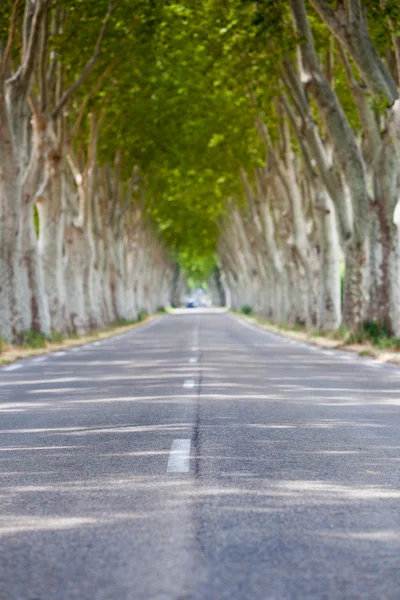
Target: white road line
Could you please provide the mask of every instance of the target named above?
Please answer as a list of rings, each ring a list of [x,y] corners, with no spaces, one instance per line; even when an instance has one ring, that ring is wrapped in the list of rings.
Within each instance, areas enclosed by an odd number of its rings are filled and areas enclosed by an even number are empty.
[[[2,369],[5,371],[13,371],[21,368],[23,366],[19,364],[16,365],[11,365]]]
[[[160,323],[165,317],[158,317],[150,322],[150,323],[146,325],[140,326],[139,327],[129,331],[126,333],[121,335],[120,337],[125,336],[133,335],[137,333],[140,333],[149,329]]]
[[[198,350],[197,346],[192,346],[191,349],[192,352],[197,352]]]
[[[194,357],[193,357],[189,359],[189,363],[197,363],[197,361],[198,359]]]
[[[97,346],[101,345],[101,342],[97,341],[93,343],[93,346]]]
[[[68,353],[67,352],[61,351],[59,352],[57,352],[52,355],[54,356],[64,356]]]
[[[374,368],[380,368],[385,365],[379,362],[370,361],[366,361],[360,364],[364,364],[366,366]]]
[[[189,472],[189,463],[190,453],[191,439],[174,439],[172,443],[170,452],[168,460],[167,471],[169,473],[178,473]]]
[[[251,325],[245,321],[239,318],[236,318],[231,315],[228,314],[228,316],[236,322],[247,328],[253,330],[251,331],[257,330],[255,331],[266,333],[267,335],[271,335],[270,332],[264,331],[266,330],[263,331],[256,327]]]
[[[42,356],[32,359],[33,364],[34,363],[38,363],[43,362],[47,360],[47,356]]]
[[[183,386],[184,388],[191,389],[195,387],[195,381],[193,380],[185,380]]]
[[[70,350],[73,352],[77,352],[81,351],[81,347],[74,347]]]

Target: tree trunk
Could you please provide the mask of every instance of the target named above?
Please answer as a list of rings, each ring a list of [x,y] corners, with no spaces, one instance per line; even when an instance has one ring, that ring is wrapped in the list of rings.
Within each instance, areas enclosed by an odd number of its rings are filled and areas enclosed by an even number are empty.
[[[368,296],[369,281],[368,280],[368,255],[365,241],[348,243],[345,248],[345,265],[344,288],[343,315],[343,322],[348,328],[353,329],[357,328],[365,320],[366,310],[366,300]]]
[[[65,228],[65,245],[66,259],[65,278],[67,293],[67,311],[68,327],[71,332],[81,334],[86,332],[89,327],[89,317],[86,311],[84,292],[84,248],[83,231],[69,222]]]
[[[67,293],[65,279],[64,243],[65,213],[62,166],[60,156],[52,153],[48,158],[49,163],[47,167],[49,174],[45,192],[42,198],[37,204],[39,219],[39,249],[43,265],[44,285],[48,299],[52,331],[65,332],[69,330],[66,303]]]
[[[12,177],[1,169],[0,188],[0,336],[9,341],[15,340],[23,328],[21,309],[22,287],[20,262],[22,249],[21,242],[20,215],[20,190],[18,184],[18,172]]]
[[[323,330],[337,330],[341,323],[340,269],[340,248],[337,230],[335,212],[332,200],[328,196],[323,190],[320,190],[318,207],[318,211],[320,219],[320,289],[319,298],[320,302],[318,327]]]
[[[51,328],[50,323],[50,316],[47,297],[45,289],[41,258],[39,253],[37,237],[35,228],[32,203],[29,201],[23,203],[22,208],[21,222],[22,240],[22,259],[19,266],[21,273],[24,288],[23,293],[23,321],[25,324],[24,329],[41,332],[49,337]]]

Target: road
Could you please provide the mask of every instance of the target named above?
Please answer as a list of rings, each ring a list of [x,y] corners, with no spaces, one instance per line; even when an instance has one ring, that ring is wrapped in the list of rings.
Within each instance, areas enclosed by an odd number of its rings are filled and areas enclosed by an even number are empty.
[[[400,369],[378,364],[346,353],[325,351],[268,334],[225,314],[193,311],[164,317],[123,336],[35,361],[27,359],[0,373],[0,600],[197,600],[400,599]]]

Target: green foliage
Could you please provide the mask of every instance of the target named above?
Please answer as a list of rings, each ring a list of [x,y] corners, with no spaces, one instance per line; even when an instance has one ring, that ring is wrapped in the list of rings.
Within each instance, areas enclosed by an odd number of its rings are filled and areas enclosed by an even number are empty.
[[[4,41],[4,42],[8,39],[10,23],[10,19],[13,11],[14,0],[2,0],[0,4],[0,41]],[[20,35],[16,34],[15,38],[13,52],[13,58],[16,58],[18,61],[18,56],[21,44]],[[18,22],[21,26],[23,21],[24,9],[24,2],[20,2],[17,10]]]
[[[144,320],[148,317],[148,314],[146,310],[145,309],[141,309],[138,313],[137,318],[137,322],[140,322]]]
[[[178,256],[178,260],[185,275],[190,289],[194,289],[200,287],[205,287],[209,277],[215,268],[216,262],[216,255],[214,254],[205,255],[205,256],[198,255],[194,252],[193,254],[186,251],[181,251]]]
[[[52,343],[61,343],[65,340],[65,336],[61,333],[59,332],[53,331],[50,336],[50,340],[48,340]]]
[[[29,348],[36,349],[45,348],[46,346],[47,339],[44,333],[39,333],[35,331],[25,331],[20,333],[18,339],[18,345],[24,348]]]
[[[204,284],[215,265],[218,239],[218,225],[232,206],[242,201],[242,188],[239,173],[241,166],[250,173],[265,162],[265,148],[258,135],[254,123],[259,114],[266,121],[273,141],[280,136],[280,120],[274,107],[274,99],[281,91],[281,64],[286,56],[294,58],[298,39],[294,36],[289,3],[275,0],[205,0],[201,2],[165,0],[125,0],[115,2],[102,45],[101,53],[91,74],[75,95],[68,109],[67,122],[72,127],[83,103],[87,100],[87,109],[74,142],[78,157],[85,156],[89,131],[88,115],[92,113],[104,115],[98,147],[100,162],[112,164],[117,150],[121,152],[123,180],[129,180],[134,165],[138,167],[143,178],[143,196],[138,192],[134,200],[154,222],[160,234],[193,286]],[[50,31],[49,48],[61,63],[65,88],[75,80],[92,54],[109,5],[109,0],[54,0],[50,5]],[[365,0],[372,38],[382,56],[392,44],[390,27],[386,17],[390,17],[395,32],[400,29],[400,12],[398,0]],[[360,121],[336,46],[332,81],[341,103],[354,129],[360,132]],[[332,36],[312,9],[308,12],[318,54],[324,66],[330,50]],[[12,0],[0,2],[0,47],[7,38]],[[17,33],[14,44],[14,55],[19,57],[24,1],[19,6]],[[315,120],[322,129],[321,118],[311,100]],[[373,98],[374,106],[378,112],[382,110],[382,99]],[[35,225],[38,232],[38,218],[35,210]]]
[[[102,162],[113,163],[116,151],[121,151],[123,179],[130,179],[133,165],[138,166],[144,179],[147,197],[135,199],[155,223],[163,240],[177,257],[187,277],[197,284],[204,282],[214,266],[218,237],[218,222],[227,212],[227,198],[240,203],[242,194],[239,170],[242,166],[249,171],[263,163],[265,151],[254,126],[255,117],[263,110],[275,136],[277,125],[270,104],[280,85],[277,67],[285,54],[293,51],[295,42],[287,3],[265,0],[256,3],[245,0],[190,2],[133,0],[115,3],[102,46],[102,51],[90,76],[75,95],[68,111],[68,123],[73,126],[83,102],[90,99],[75,142],[77,155],[86,152],[89,129],[88,115],[92,112],[104,114],[99,144],[99,157]],[[93,51],[109,5],[108,0],[55,0],[50,11],[66,11],[62,26],[51,29],[49,48],[62,64],[66,87],[76,80]],[[3,3],[0,13],[4,18],[0,39],[5,39],[12,1]],[[109,72],[99,88],[97,82]]]
[[[388,48],[392,46],[391,33],[399,35],[400,25],[400,6],[398,0],[387,0],[385,3],[380,0],[364,0],[367,10],[368,24],[369,32],[375,46],[380,54],[386,56]],[[392,27],[389,24],[388,17],[390,20]]]
[[[396,351],[400,351],[400,338],[381,338],[377,344],[376,344],[379,349],[386,349]]]
[[[241,309],[241,313],[245,315],[251,315],[253,311],[252,307],[248,305],[244,305]]]
[[[33,215],[34,225],[37,239],[39,236],[39,216],[38,212],[37,207],[35,204],[33,207]]]
[[[359,326],[355,332],[351,332],[345,341],[350,344],[357,344],[370,343],[379,349],[385,349],[400,350],[400,339],[391,337],[387,322],[383,321],[366,321],[361,325]]]
[[[121,318],[122,319],[117,319],[116,321],[112,323],[111,328],[118,327],[124,327],[136,324],[137,322],[137,320],[132,320]]]
[[[239,199],[242,193],[239,172],[241,166],[250,169],[263,162],[264,151],[254,126],[254,119],[260,107],[252,107],[249,83],[257,83],[256,96],[272,95],[274,84],[270,74],[265,74],[265,64],[256,61],[257,52],[263,61],[269,56],[265,49],[267,13],[275,14],[275,20],[284,11],[271,2],[262,2],[265,20],[264,30],[260,33],[260,22],[255,23],[253,5],[234,1],[224,6],[212,0],[203,3],[179,3],[173,2],[135,3],[134,22],[126,30],[126,36],[118,43],[118,61],[112,77],[93,102],[106,108],[106,118],[100,143],[100,157],[105,161],[113,160],[116,147],[122,151],[125,177],[130,175],[133,163],[138,165],[146,180],[146,210],[156,224],[164,241],[178,255],[183,269],[198,280],[204,278],[215,253],[218,236],[218,220],[227,212],[226,199],[231,197]]]
[[[387,322],[384,321],[380,322],[370,321],[366,321],[363,325],[363,330],[366,334],[369,340],[375,342],[383,337],[389,337],[389,328]]]
[[[335,331],[328,332],[328,336],[332,339],[340,341],[346,341],[347,337],[348,337],[349,333],[346,327],[342,325]]]

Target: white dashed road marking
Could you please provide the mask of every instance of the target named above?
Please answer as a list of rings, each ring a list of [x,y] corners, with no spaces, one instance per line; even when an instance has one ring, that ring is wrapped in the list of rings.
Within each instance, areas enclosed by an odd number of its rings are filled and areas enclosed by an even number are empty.
[[[383,364],[379,362],[369,361],[365,361],[363,364],[366,366],[374,368],[380,368],[384,366]]]
[[[5,371],[13,371],[21,368],[23,366],[18,364],[16,365],[11,365],[2,369]]]
[[[172,441],[171,449],[169,455],[167,469],[167,473],[178,473],[189,472],[189,463],[190,453],[191,439],[176,439]]]
[[[189,359],[189,363],[195,363],[197,362],[197,358],[196,358],[193,357]]]
[[[195,381],[193,380],[185,380],[183,386],[184,388],[191,389],[195,387]]]

